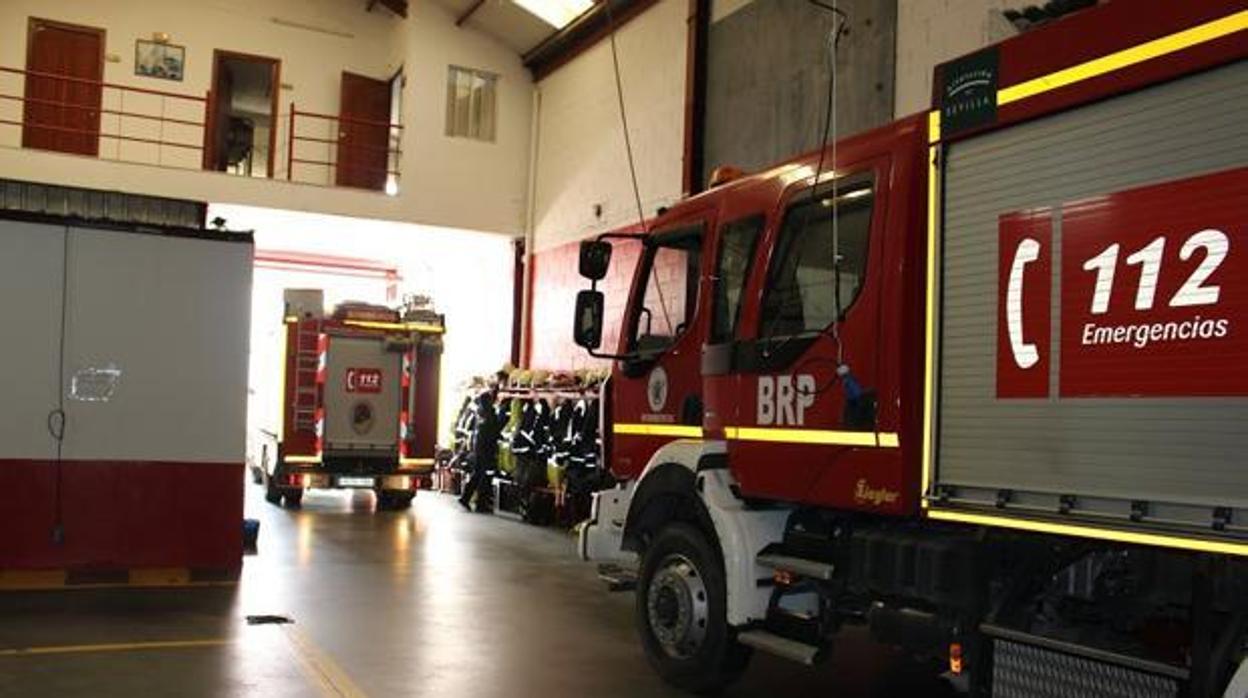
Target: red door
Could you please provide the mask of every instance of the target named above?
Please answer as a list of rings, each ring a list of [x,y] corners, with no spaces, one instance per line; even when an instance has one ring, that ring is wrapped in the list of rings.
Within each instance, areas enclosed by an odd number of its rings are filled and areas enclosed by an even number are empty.
[[[343,71],[341,86],[336,181],[337,185],[383,191],[386,185],[389,161],[390,117],[390,83]]]
[[[731,466],[743,492],[749,495],[828,506],[896,512],[904,505],[899,469],[890,466],[896,454],[896,435],[880,433],[879,413],[890,409],[880,391],[881,279],[887,266],[882,261],[887,161],[845,168],[850,174],[839,179],[835,193],[827,183],[812,191],[809,181],[792,184],[781,198],[777,224],[771,226],[753,264],[741,326],[731,350],[731,372],[735,375],[734,396],[716,395],[712,407],[725,413],[723,424]]]
[[[661,227],[644,241],[639,272],[630,295],[629,311],[622,328],[621,351],[635,354],[640,358],[625,360],[613,377],[613,435],[611,451],[611,469],[618,477],[627,478],[638,476],[656,450],[676,438],[701,438],[704,409],[700,364],[709,311],[702,299],[703,271],[713,219],[709,211],[698,211],[663,221]]]
[[[99,155],[100,113],[102,97],[104,30],[32,18],[29,27],[23,132],[23,147],[95,156]]]

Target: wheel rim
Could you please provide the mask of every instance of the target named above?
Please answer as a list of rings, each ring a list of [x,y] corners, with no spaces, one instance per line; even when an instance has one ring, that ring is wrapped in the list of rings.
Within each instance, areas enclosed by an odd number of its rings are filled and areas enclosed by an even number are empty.
[[[696,654],[701,647],[705,638],[709,616],[707,591],[702,576],[695,565],[683,555],[672,554],[662,560],[649,586],[647,593],[647,610],[649,625],[654,636],[666,654],[676,659],[686,659]]]

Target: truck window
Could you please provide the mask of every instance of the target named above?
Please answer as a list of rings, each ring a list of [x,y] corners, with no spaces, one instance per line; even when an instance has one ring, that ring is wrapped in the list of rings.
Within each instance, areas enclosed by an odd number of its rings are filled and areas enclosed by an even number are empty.
[[[824,188],[816,195],[800,194],[786,212],[763,300],[760,337],[781,337],[821,332],[853,305],[865,275],[874,190],[869,182],[840,187],[834,202],[830,188]],[[832,214],[833,210],[838,211],[835,235]]]
[[[630,349],[651,356],[670,347],[687,328],[692,321],[696,306],[701,257],[702,228],[700,224],[692,227],[658,233],[646,241],[642,261],[645,284],[631,321]]]
[[[756,215],[725,224],[722,229],[715,288],[713,321],[710,343],[720,343],[730,341],[735,334],[740,311],[740,302],[745,280],[748,276],[758,237],[764,227],[765,219],[764,215]]]

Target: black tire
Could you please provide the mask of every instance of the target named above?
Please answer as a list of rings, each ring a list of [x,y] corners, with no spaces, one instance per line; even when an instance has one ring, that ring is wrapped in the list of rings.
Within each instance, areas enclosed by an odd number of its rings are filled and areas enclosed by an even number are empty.
[[[276,487],[272,477],[266,474],[264,477],[265,493],[264,497],[267,502],[274,505],[280,505],[282,500],[282,493],[280,489]]]
[[[412,495],[404,491],[382,490],[376,491],[376,510],[381,511],[403,510],[410,507],[412,499]]]
[[[676,521],[665,526],[647,548],[643,556],[636,594],[636,621],[647,658],[655,670],[666,682],[684,690],[701,694],[717,692],[739,677],[746,667],[751,655],[750,649],[737,643],[726,619],[726,587],[720,555],[697,527]],[[673,616],[690,619],[682,626]],[[682,616],[678,611],[687,604],[690,610]],[[662,627],[656,633],[656,622]]]
[[[285,505],[287,508],[296,509],[301,507],[302,498],[305,490],[299,489],[286,490],[284,494]]]

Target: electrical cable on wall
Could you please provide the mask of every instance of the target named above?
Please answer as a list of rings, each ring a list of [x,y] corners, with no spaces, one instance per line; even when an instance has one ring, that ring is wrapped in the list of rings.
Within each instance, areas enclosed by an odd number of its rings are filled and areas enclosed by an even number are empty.
[[[837,22],[829,36],[829,72],[828,93],[823,123],[820,133],[819,156],[810,192],[810,203],[818,202],[818,185],[823,173],[829,140],[831,141],[833,171],[830,214],[833,242],[833,295],[834,311],[830,331],[821,329],[820,334],[831,337],[836,346],[835,369],[832,376],[826,383],[811,390],[798,390],[803,395],[818,396],[840,382],[857,396],[861,391],[844,360],[844,352],[839,330],[841,308],[840,285],[839,218],[839,175],[835,170],[837,162],[837,121],[836,117],[837,51],[841,40],[848,28],[849,15],[837,7],[835,1],[830,5],[818,0],[808,0],[817,8],[833,13]],[[792,335],[764,353],[763,358],[768,361],[799,335]],[[811,357],[804,360],[800,367],[825,360]]]
[[[615,85],[627,159],[632,187],[637,211],[639,229],[644,233],[648,233],[636,172],[626,112],[616,41],[616,28],[612,6],[612,0],[605,0],[604,6],[608,22],[609,42],[611,52]],[[658,293],[661,310],[668,330],[674,330],[665,299],[661,283],[655,277],[655,287]],[[644,303],[644,289],[642,299]]]

